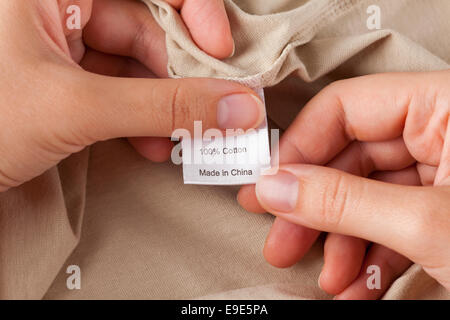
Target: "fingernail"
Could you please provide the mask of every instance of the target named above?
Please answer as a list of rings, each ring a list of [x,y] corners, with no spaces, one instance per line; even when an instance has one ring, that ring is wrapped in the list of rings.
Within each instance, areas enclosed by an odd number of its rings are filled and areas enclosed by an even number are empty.
[[[233,48],[231,54],[227,57],[229,58],[233,57],[235,53],[236,47],[235,48],[235,43],[233,40]]]
[[[323,290],[321,286],[321,281],[322,273],[320,273],[318,280],[318,285],[321,290]]]
[[[264,117],[264,106],[261,100],[252,94],[235,94],[222,98],[219,102],[217,108],[217,121],[220,129],[246,129],[258,126],[262,121]]]
[[[288,213],[293,211],[296,207],[298,198],[299,184],[297,177],[286,171],[279,171],[276,175],[262,176],[256,186],[256,191],[259,201],[265,206],[276,211]]]

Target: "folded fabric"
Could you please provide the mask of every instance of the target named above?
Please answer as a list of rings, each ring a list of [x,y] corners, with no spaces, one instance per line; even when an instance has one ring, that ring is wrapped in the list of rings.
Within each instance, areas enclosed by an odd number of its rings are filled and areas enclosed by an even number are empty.
[[[412,41],[392,27],[407,22],[409,27],[411,21],[406,11],[413,9],[420,10],[421,6],[431,6],[430,11],[434,19],[440,6],[448,8],[448,1],[409,1],[377,1],[381,8],[383,22],[395,10],[405,9],[406,21],[398,15],[395,20],[386,21],[383,30],[371,31],[367,29],[365,11],[374,1],[348,0],[281,1],[262,0],[254,1],[240,1],[224,0],[235,41],[235,54],[231,58],[221,61],[207,55],[196,46],[176,11],[163,0],[143,0],[148,6],[155,18],[166,33],[166,42],[169,59],[168,72],[173,77],[215,77],[231,79],[245,83],[252,87],[265,87],[275,85],[293,73],[305,81],[312,81],[317,79],[384,39],[390,38],[391,45],[383,50],[384,56],[392,55],[389,60],[383,59],[384,67],[376,72],[389,71],[421,71],[448,68],[447,61],[438,56],[431,54],[419,44]],[[281,8],[292,8],[287,11],[278,12],[274,6],[277,1]],[[447,29],[450,23],[440,12],[441,21]],[[276,11],[263,14],[265,8],[271,8]],[[444,31],[440,24],[437,30]]]

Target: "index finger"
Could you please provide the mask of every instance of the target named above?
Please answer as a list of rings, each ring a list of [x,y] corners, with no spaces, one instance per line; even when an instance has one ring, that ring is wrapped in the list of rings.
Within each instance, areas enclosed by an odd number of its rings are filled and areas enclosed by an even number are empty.
[[[346,147],[352,140],[373,141],[391,140],[401,136],[403,129],[412,93],[417,85],[417,74],[407,73],[391,73],[366,76],[338,81],[328,86],[307,103],[280,140],[279,153],[279,160],[280,164],[296,163],[324,165],[330,161]],[[265,211],[258,202],[253,184],[241,187],[238,197],[239,203],[248,211],[257,213]]]
[[[356,140],[369,142],[391,140],[402,136],[409,105],[418,85],[417,77],[412,74],[396,73],[394,74],[380,74],[361,77],[335,82],[323,90],[308,103],[285,133],[280,142],[280,163],[299,163],[323,165],[330,161],[352,141]]]
[[[223,0],[165,0],[176,9],[181,9],[181,15],[193,39],[200,48],[207,53],[215,58],[222,59],[230,57],[234,51],[234,42],[232,38],[230,25],[224,5]]]

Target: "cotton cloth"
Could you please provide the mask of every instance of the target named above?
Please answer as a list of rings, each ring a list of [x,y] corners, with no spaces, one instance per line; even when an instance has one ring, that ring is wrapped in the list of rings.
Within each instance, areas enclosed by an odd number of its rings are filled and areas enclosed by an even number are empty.
[[[319,289],[317,281],[323,262],[323,239],[316,243],[304,259],[291,268],[277,269],[265,263],[261,250],[273,219],[270,215],[251,215],[240,208],[236,201],[237,187],[191,186],[183,185],[181,168],[172,164],[153,164],[142,158],[122,138],[97,144],[73,156],[34,180],[0,195],[0,298],[51,299],[288,299],[327,299],[332,298]],[[450,0],[309,0],[225,0],[236,46],[234,57],[221,61],[209,57],[193,43],[177,13],[162,1],[145,0],[150,12],[165,31],[169,59],[168,70],[172,77],[210,76],[236,80],[255,87],[266,87],[266,99],[270,124],[285,130],[305,103],[326,85],[335,80],[382,72],[440,70],[450,68]],[[450,294],[416,264],[399,277],[385,295],[384,299],[450,299]],[[68,265],[78,265],[81,270],[81,290],[69,290],[66,285]],[[381,30],[368,30],[366,23],[368,16],[366,9],[375,3],[381,10]]]

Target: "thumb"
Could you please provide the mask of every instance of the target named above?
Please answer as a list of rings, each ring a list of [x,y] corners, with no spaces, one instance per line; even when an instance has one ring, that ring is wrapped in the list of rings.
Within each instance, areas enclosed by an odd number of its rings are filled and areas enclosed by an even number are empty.
[[[251,89],[233,82],[215,79],[123,79],[89,74],[81,81],[84,94],[78,94],[76,109],[73,116],[83,131],[89,134],[91,143],[118,137],[137,137],[141,136],[170,137],[174,130],[183,128],[193,132],[194,121],[201,121],[203,130],[210,128],[227,129],[244,129],[255,128],[265,119],[265,110],[263,102]]]
[[[217,58],[222,59],[227,58],[233,55],[235,49],[227,14],[225,10],[223,0],[186,0],[182,9],[181,14],[193,38],[200,48],[209,54]]]
[[[224,59],[230,57],[234,52],[234,42],[232,36],[229,20],[225,9],[223,0],[165,0],[170,4],[177,9],[181,9],[181,15],[193,39],[200,48],[210,55],[220,59]]]
[[[448,199],[448,190],[440,190],[436,188],[403,186],[385,183],[354,176],[334,169],[307,165],[287,165],[281,167],[277,175],[262,177],[256,186],[257,197],[262,206],[268,211],[293,223],[324,231],[354,236],[382,244],[407,256],[417,258],[417,251],[424,246],[423,240],[436,232],[438,222],[444,217],[435,219],[442,209],[450,206]]]

